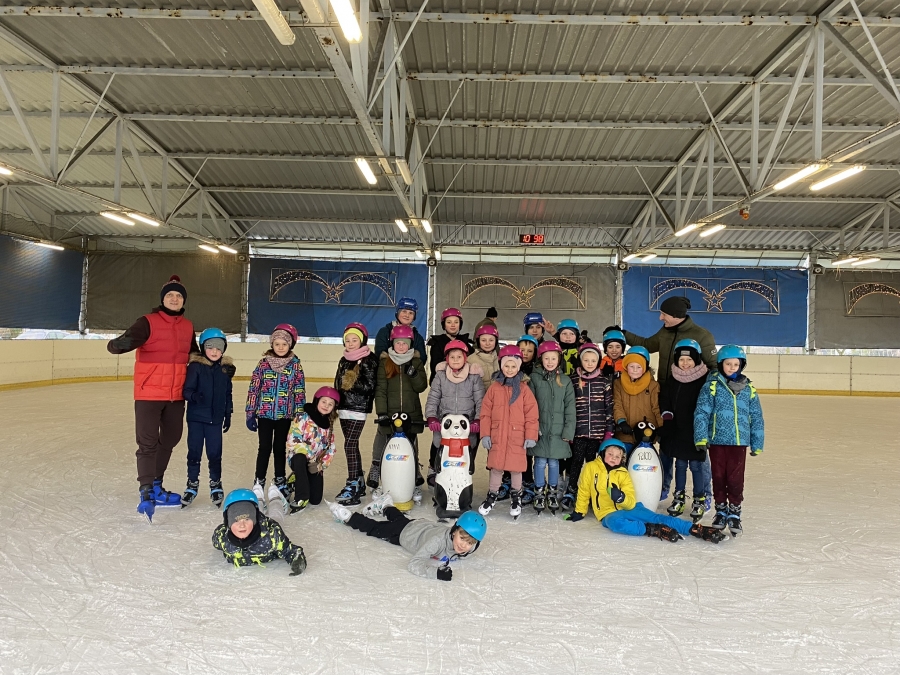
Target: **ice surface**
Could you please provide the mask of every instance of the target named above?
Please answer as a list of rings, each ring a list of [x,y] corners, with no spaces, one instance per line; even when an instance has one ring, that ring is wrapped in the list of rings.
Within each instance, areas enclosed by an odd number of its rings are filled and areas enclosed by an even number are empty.
[[[406,572],[407,557],[399,548],[365,537],[332,520],[325,504],[288,517],[286,531],[306,551],[310,567],[301,577],[289,577],[286,563],[235,570],[211,546],[210,535],[222,516],[209,502],[204,464],[199,498],[188,510],[158,510],[152,527],[137,514],[131,384],[107,383],[0,392],[0,673],[391,673],[679,673],[900,673],[900,446],[897,439],[900,399],[763,396],[768,444],[763,456],[748,459],[744,537],[717,546],[692,538],[677,544],[611,534],[590,517],[576,524],[526,509],[518,523],[511,522],[505,501],[489,517],[489,536],[475,555],[455,566],[451,584],[420,579]],[[250,485],[256,437],[245,430],[239,412],[225,442],[224,489]],[[185,484],[185,441],[174,453],[165,485],[179,492]],[[331,500],[346,478],[341,450],[326,476],[326,497]],[[482,454],[477,461],[476,497],[483,498],[487,478]],[[371,425],[364,437],[364,463],[370,458]],[[433,510],[422,506],[412,515],[434,519]]]

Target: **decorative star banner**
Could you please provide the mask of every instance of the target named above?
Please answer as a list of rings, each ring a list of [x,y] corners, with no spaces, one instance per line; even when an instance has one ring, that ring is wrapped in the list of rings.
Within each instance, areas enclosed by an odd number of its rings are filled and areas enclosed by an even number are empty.
[[[386,295],[381,304],[394,305],[396,301],[394,293],[395,283],[392,274],[384,274],[368,272],[338,273],[336,277],[328,279],[314,272],[307,270],[292,270],[274,269],[269,298],[270,302],[292,302],[288,300],[280,300],[278,295],[281,290],[298,281],[308,281],[320,285],[324,293],[324,299],[326,303],[331,302],[341,305],[341,298],[347,288],[356,283],[363,284],[369,284],[381,290]],[[362,304],[360,301],[354,304]]]
[[[899,289],[884,283],[863,283],[853,286],[849,291],[847,295],[847,315],[853,315],[853,311],[857,304],[863,299],[869,296],[878,295],[885,295],[900,298],[900,291]]]
[[[538,290],[544,288],[559,288],[571,294],[576,300],[580,309],[585,309],[584,287],[583,281],[577,278],[561,277],[551,277],[542,279],[528,286],[518,286],[507,278],[499,276],[479,276],[468,280],[464,284],[461,303],[463,307],[467,306],[470,299],[476,292],[489,286],[497,286],[509,288],[515,301],[515,308],[531,308],[533,298]]]
[[[697,312],[760,313],[778,313],[778,293],[777,280],[767,281],[745,280],[734,281],[718,279],[704,279],[669,278],[661,280],[651,279],[650,300],[650,310],[657,310],[659,304],[667,294],[686,294],[682,291],[689,289],[698,291],[707,305],[703,309],[697,306],[692,306],[692,311]],[[761,307],[755,302],[749,307],[742,296],[740,304],[736,302],[730,303],[727,309],[723,307],[727,295],[734,292],[751,293],[765,300],[767,304]]]

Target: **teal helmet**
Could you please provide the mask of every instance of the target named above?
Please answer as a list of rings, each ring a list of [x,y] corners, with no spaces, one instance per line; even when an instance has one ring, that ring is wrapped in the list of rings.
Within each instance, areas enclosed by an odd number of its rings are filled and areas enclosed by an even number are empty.
[[[604,331],[602,342],[604,350],[610,342],[619,342],[624,350],[627,346],[625,335],[621,330],[615,329]]]
[[[678,359],[682,356],[689,356],[694,362],[697,367],[702,361],[702,352],[701,347],[697,341],[692,339],[682,339],[677,342],[674,347],[675,363],[677,364]]]
[[[573,330],[577,334],[581,333],[578,324],[575,320],[571,319],[562,319],[557,326],[557,332],[561,331],[565,329]]]
[[[202,349],[205,342],[210,339],[218,338],[224,341],[227,349],[227,337],[223,331],[214,327],[203,330],[198,339],[200,348]]]
[[[223,512],[227,510],[230,505],[237,502],[246,501],[251,502],[258,507],[258,500],[255,494],[251,490],[244,488],[232,490],[225,498],[222,507]]]
[[[517,339],[516,344],[526,341],[530,342],[534,345],[535,349],[539,348],[540,344],[537,339],[533,336],[526,334]]]
[[[463,530],[469,535],[479,542],[483,541],[487,528],[485,519],[478,512],[469,510],[461,514],[454,525]]]
[[[724,360],[733,358],[740,360],[740,367],[738,373],[742,372],[745,367],[747,362],[745,350],[740,346],[732,344],[724,345],[718,352],[717,357],[717,368],[720,373],[722,373],[722,364]]]
[[[645,361],[646,366],[645,367],[649,368],[650,362],[650,355],[649,351],[645,348],[641,346],[632,346],[627,350],[626,355],[631,354],[637,354],[643,357]]]

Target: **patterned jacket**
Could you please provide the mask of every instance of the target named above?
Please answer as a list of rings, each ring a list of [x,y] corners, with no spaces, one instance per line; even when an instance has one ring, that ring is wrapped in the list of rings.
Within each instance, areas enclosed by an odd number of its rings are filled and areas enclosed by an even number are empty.
[[[315,423],[305,410],[299,417],[292,422],[287,440],[288,462],[295,453],[307,455],[307,460],[313,460],[321,464],[323,468],[327,467],[332,461],[335,451],[335,437],[333,428],[324,429]]]
[[[575,396],[576,418],[575,436],[600,440],[604,438],[605,434],[613,432],[615,424],[613,412],[613,393],[611,379],[595,371],[597,376],[589,379],[581,377],[577,370],[571,379],[574,387]]]
[[[267,358],[263,358],[253,372],[247,398],[246,411],[247,417],[255,417],[275,420],[293,418],[306,402],[305,395],[305,378],[299,359],[295,356],[278,372],[274,371],[269,364]]]
[[[278,523],[258,513],[259,531],[259,538],[245,548],[242,548],[224,523],[218,525],[212,536],[213,547],[223,552],[225,559],[236,567],[258,565],[280,558],[291,564],[295,559],[303,554],[303,548],[293,544]]]
[[[737,383],[738,393],[729,388],[727,379],[719,373],[706,382],[700,392],[694,417],[694,444],[707,443],[711,445],[750,446],[752,452],[762,452],[764,443],[764,421],[758,393],[747,377],[740,374]]]

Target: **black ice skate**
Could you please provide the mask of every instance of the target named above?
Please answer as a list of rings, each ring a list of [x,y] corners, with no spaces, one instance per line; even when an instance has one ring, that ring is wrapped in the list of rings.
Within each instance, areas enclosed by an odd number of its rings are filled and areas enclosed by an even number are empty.
[[[699,523],[705,514],[706,510],[706,496],[703,495],[693,497],[692,507],[690,512],[690,516],[694,524]]]
[[[680,490],[674,494],[672,504],[668,507],[667,512],[670,516],[677,517],[683,514],[685,507],[686,495],[684,490]]]
[[[535,487],[533,483],[523,483],[521,499],[522,506],[532,504],[534,500],[536,492],[535,491]]]
[[[197,496],[199,488],[199,480],[194,481],[188,480],[182,499],[182,508],[186,508]]]
[[[720,530],[725,529],[729,512],[727,503],[715,504],[716,509],[716,513],[710,526]]]
[[[728,536],[721,530],[719,530],[712,527],[696,524],[691,527],[690,532],[692,536],[717,544],[723,540]]]
[[[741,514],[742,506],[738,505],[730,504],[727,519],[727,525],[730,532],[735,538],[742,534]]]
[[[521,498],[522,490],[510,490],[509,496],[510,498],[510,514],[513,518],[516,522],[522,511]]]
[[[666,525],[651,523],[645,523],[645,536],[658,538],[664,541],[676,542],[685,538],[674,529]]]
[[[558,490],[557,486],[550,486],[547,493],[546,500],[547,507],[553,516],[560,508],[558,496]]]
[[[347,506],[357,505],[361,503],[361,499],[366,493],[366,487],[363,481],[363,477],[360,476],[353,480],[348,479],[344,487],[335,499],[336,503]]]
[[[215,481],[211,480],[209,481],[210,493],[210,497],[213,504],[216,508],[220,508],[224,498],[224,493],[221,480]]]
[[[571,486],[568,486],[563,496],[560,501],[560,505],[563,510],[569,510],[573,509],[576,501],[577,496],[573,490]]]
[[[532,505],[537,514],[540,515],[546,507],[547,497],[547,485],[540,487],[536,487],[535,496]]]

